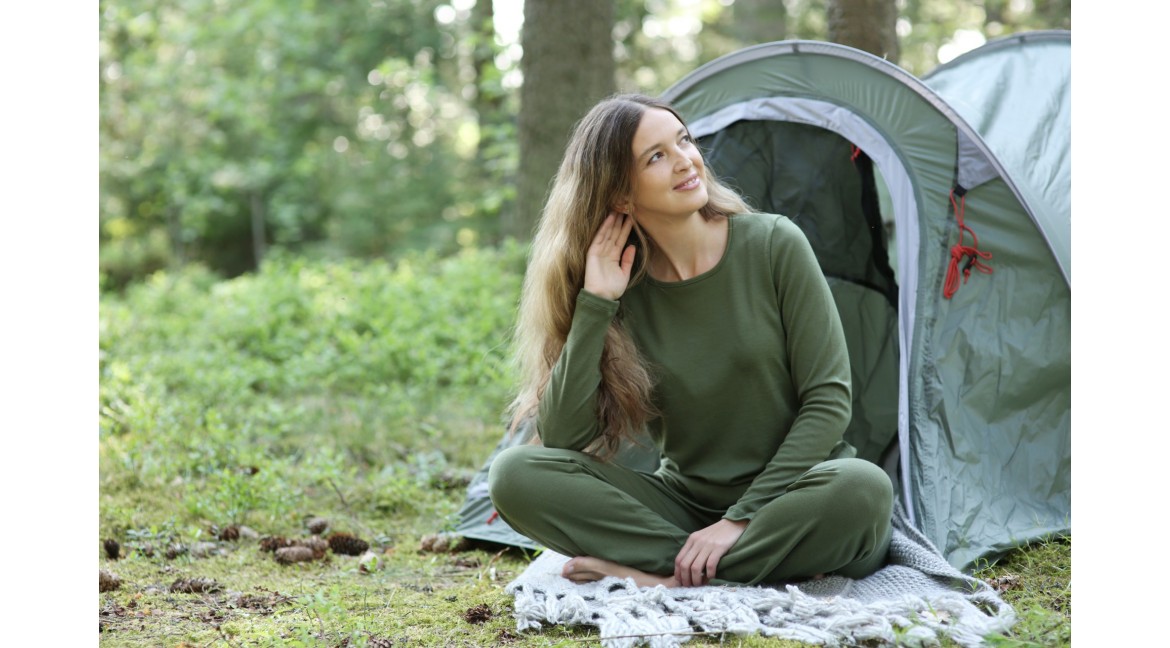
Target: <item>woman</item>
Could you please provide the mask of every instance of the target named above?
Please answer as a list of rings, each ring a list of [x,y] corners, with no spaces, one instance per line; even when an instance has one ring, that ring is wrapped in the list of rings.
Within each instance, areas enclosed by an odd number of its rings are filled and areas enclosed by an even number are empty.
[[[806,238],[784,217],[751,213],[744,201],[710,174],[682,119],[667,105],[640,95],[621,95],[600,102],[575,127],[539,225],[524,286],[517,332],[523,386],[514,404],[514,423],[533,415],[543,446],[520,446],[499,454],[490,471],[491,496],[500,516],[516,530],[569,557],[562,575],[582,583],[609,576],[632,577],[638,585],[695,586],[704,584],[777,582],[835,573],[859,579],[882,566],[889,543],[893,487],[883,470],[858,458],[842,437],[851,416],[850,370],[841,324],[831,295]],[[661,467],[653,474],[636,472],[610,461],[617,450],[646,427],[662,453]]]

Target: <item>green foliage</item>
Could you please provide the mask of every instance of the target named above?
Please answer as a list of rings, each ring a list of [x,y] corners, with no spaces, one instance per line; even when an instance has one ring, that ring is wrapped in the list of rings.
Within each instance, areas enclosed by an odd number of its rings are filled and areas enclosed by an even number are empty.
[[[452,511],[434,495],[434,487],[459,466],[473,465],[498,428],[483,421],[497,421],[509,398],[513,377],[507,354],[524,262],[524,247],[511,243],[498,250],[469,248],[449,258],[430,252],[409,253],[396,262],[312,261],[274,253],[257,274],[222,281],[195,265],[174,273],[161,271],[122,294],[104,294],[100,308],[100,428],[103,488],[118,492],[166,487],[182,505],[182,521],[287,526],[310,493],[324,497],[339,496],[378,520],[407,515],[445,516]],[[102,513],[118,527],[159,523],[115,507]],[[447,451],[410,449],[418,441]],[[475,433],[474,444],[458,437]]]
[[[456,233],[465,214],[456,208],[454,219],[433,221],[431,216],[463,201],[471,149],[459,142],[476,119],[463,100],[465,86],[453,37],[432,18],[439,0],[363,3],[176,1],[121,0],[100,2],[102,271],[107,286],[114,287],[177,261],[197,259],[230,276],[252,268],[266,245],[302,250],[316,245],[347,254],[374,256],[407,246],[457,248]],[[139,238],[150,245],[128,243]]]
[[[381,258],[410,249],[434,249],[446,255],[462,247],[498,243],[498,219],[515,201],[517,91],[507,76],[516,70],[518,52],[476,22],[470,3],[418,0],[325,3],[308,0],[102,0],[99,4],[100,269],[102,289],[120,289],[159,270],[197,262],[229,277],[257,268],[258,259],[274,248],[326,257]],[[619,0],[614,30],[619,89],[657,94],[696,67],[739,48],[771,40],[826,38],[825,0],[793,0],[767,10],[773,25],[752,24],[746,5],[764,7],[764,1]],[[1071,27],[1069,0],[1018,3],[1005,0],[899,0],[902,66],[920,76],[938,64],[940,55],[1021,30]]]

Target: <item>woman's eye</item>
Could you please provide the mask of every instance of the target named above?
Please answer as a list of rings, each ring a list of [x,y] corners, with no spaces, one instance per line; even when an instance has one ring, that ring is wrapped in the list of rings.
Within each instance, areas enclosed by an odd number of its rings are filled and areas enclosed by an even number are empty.
[[[648,163],[650,163],[654,162],[658,159],[664,155],[660,152],[656,152],[651,155],[648,161]]]

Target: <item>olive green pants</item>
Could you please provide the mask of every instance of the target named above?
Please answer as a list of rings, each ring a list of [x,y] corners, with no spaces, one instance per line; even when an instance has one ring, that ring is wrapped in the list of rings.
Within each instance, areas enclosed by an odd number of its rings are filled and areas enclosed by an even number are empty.
[[[717,522],[725,511],[705,506],[656,475],[637,472],[616,464],[600,462],[580,452],[520,445],[501,452],[493,462],[489,474],[491,498],[502,519],[515,530],[556,551],[569,556],[594,556],[658,575],[673,575],[675,558],[691,533]],[[719,562],[717,584],[751,584],[798,580],[829,572],[859,579],[883,567],[891,536],[892,485],[884,470],[865,460],[848,458],[823,461],[801,476],[784,493],[758,510],[741,536]]]

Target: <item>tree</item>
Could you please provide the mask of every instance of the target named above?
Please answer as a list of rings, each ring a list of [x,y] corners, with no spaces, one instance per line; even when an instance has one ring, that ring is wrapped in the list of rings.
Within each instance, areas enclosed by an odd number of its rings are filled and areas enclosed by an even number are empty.
[[[454,142],[465,113],[444,44],[455,41],[436,23],[435,10],[442,0],[382,3],[325,3],[260,0],[244,3],[215,0],[125,0],[101,3],[101,175],[102,271],[112,287],[177,259],[198,261],[231,276],[255,268],[268,244],[297,250],[326,243],[345,254],[378,255],[417,239],[427,246],[436,244],[427,232],[452,225],[435,216],[454,201],[456,155]],[[151,243],[148,250],[133,254],[141,240]]]
[[[731,6],[734,34],[745,46],[787,39],[787,11],[784,3],[776,0],[738,0]]]
[[[827,0],[828,36],[830,41],[856,48],[897,63],[900,55],[896,26],[898,15],[895,0]]]
[[[521,35],[523,84],[520,93],[521,106],[518,119],[519,161],[515,210],[505,213],[502,227],[503,233],[523,239],[530,238],[573,125],[599,100],[615,92],[613,47],[614,6],[612,1],[592,2],[558,2],[554,0],[526,0],[524,4],[524,23]]]

